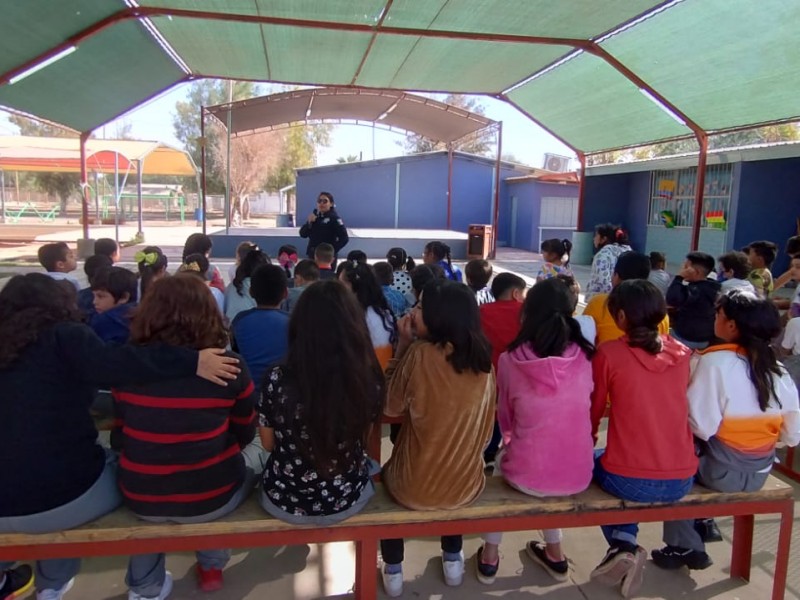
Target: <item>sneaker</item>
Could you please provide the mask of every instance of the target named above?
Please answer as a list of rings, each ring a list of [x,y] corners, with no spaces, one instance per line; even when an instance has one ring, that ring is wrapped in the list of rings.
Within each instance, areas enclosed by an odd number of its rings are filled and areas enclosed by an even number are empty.
[[[33,587],[34,579],[33,571],[29,565],[21,565],[15,568],[7,570],[1,574],[5,577],[4,584],[0,588],[0,600],[12,600],[20,597]]]
[[[530,541],[525,548],[527,554],[534,562],[538,564],[550,575],[557,581],[564,582],[568,580],[568,561],[566,558],[561,561],[554,561],[549,558],[546,553],[546,545],[538,541]]]
[[[483,551],[483,545],[478,550],[476,560],[477,580],[483,584],[490,585],[494,583],[499,565],[499,557],[496,564],[490,564],[482,561]]]
[[[632,544],[623,543],[612,546],[608,550],[606,555],[599,565],[591,572],[590,579],[611,586],[618,585],[634,566],[636,549],[637,547]]]
[[[195,569],[198,581],[199,588],[204,592],[210,592],[217,591],[223,588],[223,573],[221,569],[204,569],[197,563]]]
[[[403,577],[402,570],[397,573],[386,573],[385,568],[382,568],[381,571],[384,590],[387,596],[392,597],[398,597],[402,595],[403,589]]]
[[[61,600],[64,596],[74,585],[74,578],[72,578],[59,589],[53,589],[37,590],[37,600]]]
[[[696,519],[694,525],[695,529],[698,533],[704,543],[721,542],[723,538],[720,530],[713,518],[709,518],[705,519]]]
[[[641,587],[643,580],[643,572],[645,564],[647,560],[647,552],[642,546],[637,546],[634,556],[634,564],[630,571],[623,577],[621,588],[621,593],[624,598],[629,598],[635,595]]]
[[[713,562],[707,553],[700,551],[667,545],[660,550],[653,550],[651,554],[654,563],[659,567],[665,569],[678,569],[684,566],[694,570],[702,570],[711,566]]]
[[[446,560],[442,557],[442,564],[445,583],[449,586],[459,586],[462,582],[465,569],[464,562],[463,550],[457,560]]]
[[[131,590],[128,594],[128,600],[163,600],[167,598],[171,592],[173,587],[173,581],[172,574],[167,570],[161,590],[158,596],[143,596]]]

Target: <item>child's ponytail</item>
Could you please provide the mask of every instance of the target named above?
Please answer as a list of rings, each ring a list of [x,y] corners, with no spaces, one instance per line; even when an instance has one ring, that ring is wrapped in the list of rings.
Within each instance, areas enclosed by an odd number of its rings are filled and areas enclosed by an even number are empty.
[[[649,353],[655,355],[662,351],[663,344],[658,329],[659,325],[664,319],[667,313],[666,305],[664,297],[658,289],[649,281],[638,279],[623,281],[613,289],[607,298],[607,308],[616,322],[620,312],[624,313],[625,319],[625,333],[627,337],[627,342],[630,347],[640,348]]]

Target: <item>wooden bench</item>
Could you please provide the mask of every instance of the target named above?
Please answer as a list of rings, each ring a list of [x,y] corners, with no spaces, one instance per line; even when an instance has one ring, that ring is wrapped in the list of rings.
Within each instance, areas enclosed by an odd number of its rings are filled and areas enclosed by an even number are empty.
[[[781,518],[772,596],[773,600],[783,599],[785,591],[794,505],[792,487],[771,476],[762,490],[754,493],[723,494],[697,486],[680,502],[672,504],[642,504],[625,502],[604,492],[594,485],[581,494],[569,498],[536,499],[511,489],[499,478],[489,478],[485,491],[476,503],[463,509],[419,512],[404,509],[395,504],[379,484],[376,495],[362,512],[339,525],[327,527],[300,527],[288,524],[268,516],[253,497],[231,515],[211,523],[188,525],[147,523],[136,519],[127,509],[120,509],[94,522],[72,530],[46,534],[0,534],[0,560],[28,560],[42,558],[119,555],[154,552],[175,552],[224,547],[237,548],[345,541],[355,541],[356,547],[355,598],[371,599],[377,596],[376,557],[380,538],[420,537],[504,531],[595,526],[626,522],[654,522],[675,519],[734,516],[734,531],[730,577],[749,580],[755,514],[779,514]]]

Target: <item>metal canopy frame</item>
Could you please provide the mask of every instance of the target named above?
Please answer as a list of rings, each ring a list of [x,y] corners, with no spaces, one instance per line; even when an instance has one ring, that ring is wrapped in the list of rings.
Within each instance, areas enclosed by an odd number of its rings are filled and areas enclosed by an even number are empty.
[[[696,25],[672,16],[675,8],[682,16],[702,6],[699,0],[669,0],[661,2],[641,2],[635,5],[644,9],[617,23],[604,32],[595,32],[585,37],[530,35],[516,32],[512,26],[505,31],[458,29],[451,16],[449,28],[399,26],[392,21],[393,9],[409,11],[413,0],[386,0],[372,3],[383,8],[370,23],[363,14],[361,21],[307,18],[302,8],[292,11],[284,8],[273,14],[261,14],[257,0],[254,14],[234,13],[223,7],[216,10],[195,10],[189,0],[124,0],[127,7],[111,13],[106,6],[84,0],[84,4],[98,15],[97,19],[61,41],[19,64],[6,65],[0,75],[0,97],[5,87],[99,36],[126,23],[134,23],[148,32],[172,65],[171,75],[162,69],[160,89],[144,98],[140,98],[112,118],[117,118],[137,105],[180,83],[206,77],[240,78],[229,72],[203,72],[186,63],[153,22],[165,25],[167,20],[203,20],[224,23],[232,27],[245,25],[325,32],[348,33],[367,41],[350,82],[337,82],[340,87],[367,89],[371,86],[357,85],[382,39],[444,40],[487,43],[519,47],[524,45],[558,47],[568,51],[557,59],[535,67],[530,73],[502,91],[475,90],[509,103],[574,151],[578,157],[583,174],[587,155],[675,139],[695,138],[699,146],[695,212],[701,215],[706,159],[709,134],[790,121],[800,114],[772,114],[756,123],[711,129],[702,127],[675,102],[614,55],[607,47],[616,48],[620,38],[666,21],[683,25]],[[542,122],[512,96],[538,78],[545,78],[571,63],[585,62],[585,57],[592,57],[640,91],[681,125],[661,129],[671,135],[599,149],[596,145],[588,151]],[[695,217],[691,246],[696,247],[699,241],[700,219]],[[431,85],[420,85],[421,91],[465,92],[447,85],[436,91]],[[279,77],[270,77],[269,81],[313,85],[321,81],[284,81]],[[579,229],[582,225],[583,205],[583,177],[580,183]],[[609,0],[608,5],[620,16],[626,13],[619,4]],[[781,110],[787,113],[794,111],[786,102],[786,90],[783,90]],[[588,31],[587,21],[580,21],[575,31]],[[25,110],[30,102],[12,106],[10,110]],[[773,15],[767,7],[758,14]],[[80,137],[84,142],[89,132],[85,130]],[[126,30],[127,35],[135,36],[135,31]],[[775,11],[774,19],[785,13]],[[680,127],[687,130],[685,135],[680,132]],[[782,11],[795,10],[783,6]],[[423,80],[411,77],[410,82]]]

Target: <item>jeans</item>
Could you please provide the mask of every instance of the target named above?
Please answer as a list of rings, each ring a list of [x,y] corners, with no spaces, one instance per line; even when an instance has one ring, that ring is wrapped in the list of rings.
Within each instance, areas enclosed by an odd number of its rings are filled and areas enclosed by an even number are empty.
[[[384,563],[394,565],[402,563],[404,559],[404,540],[400,538],[398,539],[388,539],[380,541],[381,553]],[[442,552],[446,555],[456,555],[461,552],[463,544],[463,539],[461,535],[456,535],[452,536],[441,536],[441,546]]]
[[[600,459],[601,451],[595,455],[594,479],[604,491],[622,499],[634,502],[648,503],[653,502],[673,502],[679,500],[691,490],[694,478],[690,477],[685,479],[644,479],[627,477],[610,473],[603,468]],[[621,543],[637,545],[638,523],[601,526],[605,538],[611,546]]]

